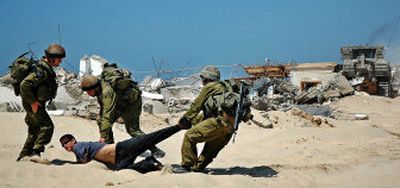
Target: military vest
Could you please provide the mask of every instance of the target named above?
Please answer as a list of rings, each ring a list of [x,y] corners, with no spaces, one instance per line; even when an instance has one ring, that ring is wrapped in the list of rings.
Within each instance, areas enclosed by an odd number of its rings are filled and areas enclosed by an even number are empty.
[[[205,111],[204,109],[205,117],[209,116],[213,116],[214,117],[224,112],[230,116],[234,116],[236,112],[235,111],[240,98],[240,90],[239,86],[237,82],[233,80],[226,80],[218,82],[223,85],[225,89],[223,93],[218,93],[211,96],[207,99],[204,105]],[[250,108],[250,101],[246,96],[243,100],[243,103],[247,104],[243,106],[246,108]]]
[[[221,93],[216,93],[206,99],[204,104],[203,107],[204,119],[206,119],[210,117],[216,117],[218,116],[221,109],[220,106],[221,106],[221,102],[219,98],[219,96],[223,95],[223,92],[219,92]],[[218,83],[218,84],[213,87],[221,87],[221,85],[226,89],[224,84],[221,82]]]
[[[41,69],[46,72],[46,74],[42,76],[47,76],[47,77],[44,82],[41,83],[36,89],[36,96],[39,102],[40,101],[48,101],[53,99],[56,97],[58,86],[56,79],[56,74],[51,66],[46,63],[47,62],[41,61],[40,61],[36,67],[36,69]]]
[[[105,63],[103,66],[103,70],[101,74],[101,80],[103,80],[109,83],[109,85],[117,91],[123,91],[132,87],[136,84],[132,79],[131,77],[131,73],[126,69],[118,68],[119,67],[115,64],[111,64]]]

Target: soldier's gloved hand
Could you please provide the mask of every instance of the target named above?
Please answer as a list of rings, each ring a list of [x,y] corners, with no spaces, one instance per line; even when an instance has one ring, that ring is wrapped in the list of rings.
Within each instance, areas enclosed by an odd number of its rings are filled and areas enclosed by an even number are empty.
[[[101,137],[99,139],[100,144],[101,143],[105,143],[105,138]]]
[[[40,104],[38,101],[35,101],[35,102],[31,104],[31,106],[33,113],[36,113],[38,111]]]
[[[192,125],[189,119],[185,117],[181,117],[183,118],[180,118],[179,123],[178,123],[180,128],[183,129],[187,129],[191,128]]]

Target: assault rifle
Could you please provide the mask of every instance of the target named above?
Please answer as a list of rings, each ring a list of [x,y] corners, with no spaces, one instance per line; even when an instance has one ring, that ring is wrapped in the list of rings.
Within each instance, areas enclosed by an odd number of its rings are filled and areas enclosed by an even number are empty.
[[[241,81],[240,80],[239,98],[236,107],[235,112],[235,116],[233,130],[233,138],[232,142],[234,143],[235,141],[235,137],[237,133],[237,131],[239,127],[240,121],[244,119],[244,115],[245,115],[247,110],[249,110],[247,105],[247,107],[244,106],[244,101],[246,97],[247,94],[249,93],[248,88],[245,88],[245,83]]]

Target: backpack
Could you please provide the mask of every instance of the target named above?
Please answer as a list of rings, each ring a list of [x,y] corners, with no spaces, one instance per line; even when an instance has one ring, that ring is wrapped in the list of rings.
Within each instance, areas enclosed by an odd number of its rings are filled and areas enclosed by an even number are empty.
[[[21,95],[20,94],[20,85],[23,80],[34,70],[37,65],[38,61],[33,58],[34,57],[29,58],[25,57],[28,53],[32,53],[30,52],[26,52],[21,55],[13,61],[9,67],[12,81],[12,85],[14,90],[14,94],[17,96]]]
[[[105,63],[103,66],[103,70],[101,74],[101,79],[109,83],[111,87],[117,90],[122,91],[123,91],[136,85],[138,84],[132,80],[131,75],[131,74],[128,70],[120,68],[115,64],[111,64]]]
[[[238,103],[240,100],[240,84],[232,79],[221,81],[219,82],[225,87],[225,91],[222,93],[216,94],[210,97],[206,100],[205,105],[206,111],[211,112],[211,114],[214,114],[224,112],[229,115],[231,116],[235,116]],[[246,90],[241,92],[243,92],[242,97],[243,95],[242,104],[242,108],[239,115],[240,117],[244,117],[247,113],[250,113],[250,107],[251,103],[249,98],[247,97],[248,91],[248,89],[244,89]]]

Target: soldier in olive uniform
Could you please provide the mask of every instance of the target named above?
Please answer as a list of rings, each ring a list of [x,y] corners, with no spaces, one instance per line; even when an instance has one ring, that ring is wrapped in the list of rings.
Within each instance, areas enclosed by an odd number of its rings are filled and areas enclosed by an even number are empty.
[[[83,91],[86,91],[88,95],[94,97],[96,96],[100,105],[100,116],[97,121],[99,127],[100,137],[99,142],[109,144],[114,143],[112,128],[113,123],[120,117],[124,120],[126,130],[130,136],[134,137],[145,134],[139,127],[139,121],[142,108],[141,92],[137,86],[133,86],[125,90],[121,93],[120,91],[117,92],[108,82],[91,75],[87,75],[82,78],[80,86]],[[157,157],[163,157],[166,153],[155,146],[151,148],[152,154]]]
[[[208,98],[223,93],[226,88],[220,81],[220,71],[215,67],[209,66],[211,67],[205,67],[201,72],[200,76],[204,86],[199,95],[191,105],[190,109],[187,111],[179,121],[179,124],[183,125],[190,124],[196,124],[185,133],[181,149],[181,153],[182,157],[181,166],[174,169],[174,173],[181,173],[191,171],[202,172],[208,164],[210,164],[217,155],[230,140],[233,131],[234,117],[230,116],[225,113],[219,113],[218,110],[210,111],[205,104]],[[196,144],[205,142],[204,148],[198,158]],[[203,114],[200,113],[202,110]]]
[[[28,126],[28,135],[23,148],[18,157],[17,161],[21,160],[23,157],[36,155],[40,156],[40,153],[45,151],[45,145],[50,142],[53,134],[54,126],[52,121],[45,109],[46,102],[56,97],[57,88],[56,75],[52,67],[57,67],[62,62],[62,58],[66,57],[66,52],[62,46],[58,44],[51,44],[45,51],[45,55],[39,62],[34,69],[21,83],[20,87],[22,102],[24,108],[27,114],[26,113],[25,121]]]

